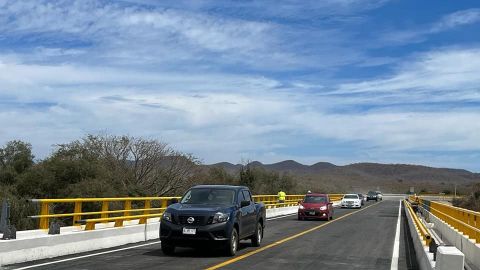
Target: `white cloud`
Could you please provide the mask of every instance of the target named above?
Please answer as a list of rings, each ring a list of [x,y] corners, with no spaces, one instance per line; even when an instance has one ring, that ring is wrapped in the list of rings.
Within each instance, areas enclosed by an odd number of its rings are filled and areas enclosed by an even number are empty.
[[[449,30],[460,26],[472,24],[480,22],[480,9],[476,8],[471,9],[463,10],[452,13],[445,16],[438,22],[431,27],[430,32],[434,33]]]
[[[463,26],[475,24],[480,22],[480,9],[473,8],[471,9],[461,10],[444,16],[437,21],[429,25],[420,25],[414,28],[405,30],[390,30],[381,37],[382,46],[386,44],[389,45],[398,45],[412,43],[418,43],[426,41],[429,35],[437,34],[446,31],[450,31]]]
[[[209,162],[227,159],[234,161],[245,155],[279,151],[284,147],[293,143],[305,148],[301,141],[293,142],[294,138],[310,138],[314,140],[331,140],[346,143],[361,143],[362,147],[385,151],[433,150],[438,149],[458,151],[479,149],[480,112],[476,110],[463,110],[444,112],[403,112],[331,113],[328,109],[344,104],[344,97],[317,96],[300,90],[282,92],[274,91],[277,84],[274,80],[244,76],[225,77],[208,74],[191,75],[163,74],[132,74],[123,78],[128,72],[113,69],[98,76],[94,76],[101,69],[88,71],[74,66],[45,67],[24,65],[16,66],[5,64],[12,73],[0,72],[7,77],[31,77],[27,87],[22,80],[10,80],[10,87],[20,92],[0,90],[0,94],[9,94],[14,102],[26,105],[0,111],[0,125],[9,126],[9,130],[3,130],[0,136],[4,141],[19,136],[43,148],[52,144],[79,137],[88,132],[106,132],[161,138],[186,151],[192,152]],[[29,107],[27,102],[41,102],[52,103],[46,108]],[[111,85],[117,79],[123,84],[130,81],[131,87]],[[431,64],[439,64],[443,61],[434,57]],[[150,86],[144,88],[137,87],[142,82]],[[198,92],[196,85],[209,84],[201,86]]]
[[[468,99],[479,100],[480,70],[480,49],[475,48],[471,49],[457,49],[453,48],[434,51],[412,57],[404,61],[393,75],[386,78],[369,80],[360,82],[343,84],[339,88],[339,93],[363,93],[367,92],[386,93],[396,92],[401,95],[414,95],[409,98],[412,100],[420,95],[426,97],[431,100],[445,95],[451,100],[457,100]],[[455,93],[456,97],[451,94]]]

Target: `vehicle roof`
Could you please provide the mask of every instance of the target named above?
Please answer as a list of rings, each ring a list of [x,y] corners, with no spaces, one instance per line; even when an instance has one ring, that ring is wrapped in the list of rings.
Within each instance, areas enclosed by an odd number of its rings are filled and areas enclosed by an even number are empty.
[[[349,195],[354,195],[358,196],[358,194],[356,193],[351,193],[347,194],[344,194],[344,196]]]
[[[307,196],[312,196],[321,197],[325,197],[329,196],[327,194],[319,193],[308,193],[304,195]]]
[[[193,188],[214,188],[231,189],[237,190],[240,189],[248,189],[248,187],[244,186],[225,185],[224,185],[197,185],[192,187]]]

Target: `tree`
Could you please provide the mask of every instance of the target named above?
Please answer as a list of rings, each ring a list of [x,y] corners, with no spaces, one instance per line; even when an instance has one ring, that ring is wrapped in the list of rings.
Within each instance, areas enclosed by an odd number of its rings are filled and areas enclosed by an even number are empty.
[[[240,185],[249,187],[252,191],[253,189],[254,191],[257,178],[255,174],[254,170],[248,162],[246,165],[242,165],[242,166],[239,173],[240,179],[239,183]]]
[[[0,148],[0,183],[7,184],[14,184],[18,175],[24,172],[34,164],[34,157],[32,153],[31,144],[16,140],[15,140],[7,143],[4,148]]]

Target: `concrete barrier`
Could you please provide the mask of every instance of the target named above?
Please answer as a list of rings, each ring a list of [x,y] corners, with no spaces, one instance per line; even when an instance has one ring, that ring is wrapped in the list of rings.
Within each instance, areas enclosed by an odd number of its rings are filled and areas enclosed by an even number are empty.
[[[418,233],[416,228],[412,217],[409,211],[405,211],[406,216],[413,242],[417,260],[420,270],[431,270],[435,269],[435,263],[433,254],[429,252],[429,247],[424,246],[423,242]]]
[[[460,250],[465,256],[466,263],[473,266],[476,266],[476,269],[480,269],[480,246],[463,234],[431,213],[428,212],[428,217],[431,223],[433,223],[434,228],[441,238],[444,241],[454,246]]]
[[[90,231],[84,231],[82,227],[65,227],[61,228],[61,234],[57,235],[48,235],[46,231],[42,230],[23,231],[17,233],[17,240],[0,241],[0,267],[6,265],[55,257],[109,248],[134,243],[156,239],[159,237],[159,218],[148,220],[147,224],[138,224],[138,220],[125,222],[126,227],[114,228],[114,223],[96,224],[96,230]],[[267,209],[267,218],[282,216],[297,213],[298,206],[286,207]]]
[[[464,268],[464,254],[457,249],[456,247],[450,246],[442,246],[437,248],[437,257],[436,270],[463,270]]]

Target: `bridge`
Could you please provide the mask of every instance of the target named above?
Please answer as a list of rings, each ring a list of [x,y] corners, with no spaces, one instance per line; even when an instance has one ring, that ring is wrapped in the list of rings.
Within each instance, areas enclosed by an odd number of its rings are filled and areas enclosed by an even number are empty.
[[[431,197],[421,198],[390,194],[378,202],[368,202],[360,209],[348,209],[336,208],[333,221],[299,221],[296,216],[297,204],[303,195],[289,195],[284,203],[277,203],[275,195],[257,195],[254,200],[264,202],[267,207],[267,222],[262,247],[252,247],[249,242],[240,242],[240,249],[235,257],[224,257],[220,250],[178,248],[174,256],[166,256],[161,252],[158,237],[159,217],[171,200],[177,197],[121,198],[58,199],[32,200],[40,206],[40,214],[31,218],[39,219],[39,230],[18,232],[16,239],[0,241],[0,265],[1,269],[184,269],[361,269],[465,269],[480,269],[480,213],[450,206],[442,202],[433,201]],[[53,213],[54,204],[72,205],[72,212]],[[56,228],[54,220],[60,218],[71,218],[72,226]],[[330,194],[338,202],[342,194]],[[87,205],[95,205],[98,209]]]

